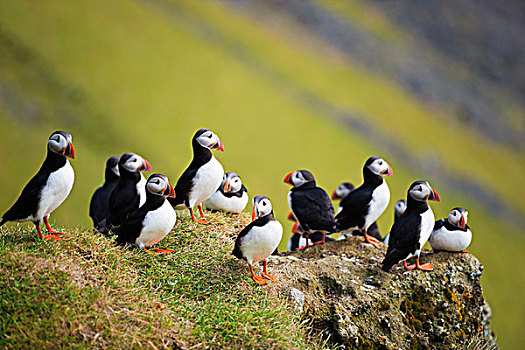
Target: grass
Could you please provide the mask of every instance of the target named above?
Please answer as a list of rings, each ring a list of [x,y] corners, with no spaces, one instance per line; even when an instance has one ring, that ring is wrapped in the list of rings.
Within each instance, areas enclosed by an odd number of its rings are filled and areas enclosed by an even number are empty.
[[[41,241],[29,225],[3,229],[0,237],[1,267],[4,272],[0,277],[0,348],[190,348],[292,348],[296,349],[321,346],[300,327],[298,316],[288,311],[286,304],[278,296],[278,285],[258,287],[250,280],[247,265],[232,256],[233,238],[249,220],[248,215],[235,216],[215,213],[215,218],[210,226],[196,226],[186,217],[179,220],[175,229],[159,245],[177,250],[172,254],[165,255],[118,247],[111,240],[81,228],[76,229],[59,242]]]
[[[466,130],[438,110],[432,110],[387,79],[345,61],[332,48],[319,49],[311,34],[285,20],[273,25],[212,2],[177,1],[133,2],[121,0],[111,1],[69,2],[49,1],[36,3],[0,1],[0,123],[7,131],[0,142],[3,151],[2,166],[12,170],[0,172],[3,194],[0,200],[2,211],[12,203],[44,157],[46,139],[53,129],[65,129],[73,134],[77,158],[72,162],[77,178],[70,198],[51,216],[60,224],[70,227],[89,224],[88,211],[89,198],[102,179],[105,158],[133,150],[148,159],[156,172],[166,173],[173,183],[190,161],[190,137],[199,127],[208,127],[217,132],[225,144],[226,152],[216,155],[226,169],[240,173],[251,195],[266,194],[272,199],[276,214],[288,233],[286,194],[289,188],[282,183],[285,174],[300,167],[312,170],[321,186],[330,191],[343,181],[361,182],[361,165],[368,156],[380,153],[394,166],[395,178],[388,179],[392,194],[392,205],[378,223],[384,233],[391,227],[394,200],[404,197],[410,181],[423,176],[355,130],[346,130],[336,122],[321,118],[318,111],[299,97],[303,93],[310,94],[324,102],[355,113],[420,157],[434,151],[453,173],[474,178],[523,212],[525,198],[512,183],[519,183],[523,168],[523,155],[493,144],[471,130]],[[445,217],[452,206],[461,205],[470,210],[469,223],[476,231],[472,250],[486,266],[485,289],[494,311],[495,329],[504,345],[516,347],[522,334],[524,301],[518,291],[525,281],[524,273],[507,267],[521,264],[521,250],[525,245],[522,235],[473,199],[464,197],[440,184],[440,179],[429,173],[429,179],[444,200],[433,206],[437,217]],[[391,26],[367,8],[362,8],[353,0],[345,13],[355,16],[362,12],[362,28],[376,27],[383,35]],[[300,40],[283,32],[279,26],[292,26]],[[426,149],[416,154],[421,138],[425,138]],[[338,12],[332,0],[321,2]],[[287,245],[284,238],[280,249]]]

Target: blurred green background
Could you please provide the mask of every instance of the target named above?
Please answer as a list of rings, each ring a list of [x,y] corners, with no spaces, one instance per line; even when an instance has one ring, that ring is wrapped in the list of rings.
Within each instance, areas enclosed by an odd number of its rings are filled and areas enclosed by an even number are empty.
[[[383,234],[391,227],[395,200],[405,197],[407,187],[414,179],[427,179],[443,199],[432,205],[437,218],[445,217],[453,206],[467,207],[474,238],[470,250],[486,266],[482,285],[493,312],[493,327],[503,349],[517,348],[525,339],[522,330],[525,325],[525,274],[520,266],[525,245],[525,192],[520,180],[525,172],[525,72],[522,67],[525,56],[524,5],[520,2],[450,2],[298,0],[282,2],[277,0],[179,1],[163,0],[123,1],[0,1],[0,58],[1,188],[0,207],[3,212],[13,203],[26,181],[36,172],[45,155],[47,137],[58,128],[72,133],[77,157],[72,163],[77,177],[71,196],[51,217],[60,225],[90,227],[88,205],[91,194],[102,181],[106,157],[132,151],[149,159],[154,171],[167,174],[173,183],[191,160],[191,136],[200,127],[213,129],[224,142],[226,152],[215,154],[227,170],[239,173],[251,195],[266,194],[272,199],[277,216],[290,232],[291,224],[286,221],[288,187],[281,181],[288,172],[301,168],[312,170],[320,185],[330,193],[342,180],[360,184],[362,164],[369,155],[383,156],[394,168],[394,177],[387,179],[392,193],[391,205],[378,222]],[[286,250],[286,237],[280,246]]]

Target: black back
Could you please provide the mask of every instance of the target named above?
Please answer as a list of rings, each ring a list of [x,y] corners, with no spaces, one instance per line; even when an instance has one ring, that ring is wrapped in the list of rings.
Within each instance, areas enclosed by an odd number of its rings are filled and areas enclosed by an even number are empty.
[[[162,196],[154,194],[146,190],[146,201],[144,205],[132,212],[122,224],[113,231],[118,235],[116,241],[118,245],[130,244],[134,244],[137,238],[138,238],[143,227],[143,222],[148,212],[154,211],[161,207],[166,199]]]
[[[253,227],[260,227],[264,226],[270,222],[275,220],[274,215],[273,217],[273,211],[267,215],[258,218],[247,225],[239,234],[236,239],[234,248],[231,254],[240,259],[245,259],[243,255],[241,250],[242,242],[245,236],[250,232]]]
[[[407,200],[407,207],[405,212],[394,223],[390,231],[390,235],[388,249],[385,257],[382,263],[382,269],[386,271],[390,270],[392,266],[405,259],[419,248],[419,244],[421,225],[421,215],[429,209],[429,207],[426,201],[418,201],[414,199],[408,193]]]
[[[67,160],[65,156],[56,153],[52,151],[47,147],[47,156],[37,174],[26,184],[17,200],[8,211],[3,214],[0,226],[9,221],[13,221],[27,218],[29,216],[36,215],[39,208],[42,190],[46,184],[51,173],[56,171],[66,165]],[[38,218],[38,224],[43,218]]]
[[[306,232],[325,231],[331,233],[336,232],[335,211],[328,195],[323,189],[315,186],[315,183],[308,183],[300,187],[293,187],[290,192],[292,209],[294,215],[302,227]]]
[[[134,154],[126,153],[120,158],[119,167],[120,179],[112,192],[109,199],[109,219],[106,223],[106,227],[110,228],[121,224],[125,221],[129,214],[139,208],[140,202],[140,197],[137,191],[137,185],[141,179],[141,175],[139,171],[131,172],[125,169],[122,164],[123,164]]]
[[[193,181],[199,168],[210,161],[212,157],[212,153],[208,148],[201,146],[197,139],[200,135],[209,129],[199,129],[194,136],[192,140],[193,156],[192,162],[190,164],[180,177],[174,189],[175,190],[176,198],[167,198],[172,206],[183,204],[189,208],[189,196],[193,187]]]
[[[117,185],[120,177],[113,172],[112,168],[118,165],[119,157],[112,157],[107,160],[105,171],[105,181],[103,185],[96,190],[91,199],[90,205],[89,214],[93,222],[94,228],[101,233],[107,233],[106,223],[109,215],[109,199],[112,192]]]

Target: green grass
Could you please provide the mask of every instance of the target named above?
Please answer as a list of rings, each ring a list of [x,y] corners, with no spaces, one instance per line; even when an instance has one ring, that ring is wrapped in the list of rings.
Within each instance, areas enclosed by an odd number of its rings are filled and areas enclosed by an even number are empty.
[[[4,272],[0,277],[0,348],[166,348],[179,347],[214,348],[304,348],[321,346],[311,339],[299,322],[299,317],[289,312],[285,303],[278,296],[278,285],[260,287],[250,280],[247,265],[230,255],[233,245],[232,239],[249,220],[247,214],[239,217],[215,213],[214,225],[196,227],[187,217],[181,218],[172,233],[161,242],[159,246],[174,248],[175,252],[168,255],[150,253],[133,248],[127,249],[115,246],[112,240],[79,228],[59,242],[41,241],[29,225],[11,229],[3,228],[0,238],[1,267]]]
[[[443,109],[430,109],[391,81],[343,60],[337,51],[323,46],[321,51],[310,33],[285,19],[272,25],[212,2],[177,1],[145,2],[116,1],[64,2],[51,0],[43,2],[0,1],[0,87],[10,89],[12,102],[0,97],[0,122],[5,132],[0,142],[2,167],[9,170],[0,172],[3,195],[0,199],[1,209],[11,205],[30,176],[35,173],[44,156],[46,139],[54,129],[64,129],[72,133],[77,157],[72,163],[76,173],[76,182],[70,197],[52,216],[61,226],[89,225],[88,210],[89,197],[102,180],[104,160],[111,155],[134,151],[148,158],[155,172],[166,173],[173,183],[190,161],[190,137],[199,127],[209,127],[218,133],[225,145],[225,152],[216,155],[228,171],[235,171],[241,175],[251,195],[266,194],[272,199],[276,214],[288,233],[286,194],[289,188],[281,181],[287,173],[298,168],[308,168],[315,174],[320,185],[330,191],[343,181],[361,182],[361,166],[368,155],[383,155],[394,167],[395,177],[388,180],[392,195],[392,204],[378,223],[385,233],[392,223],[392,208],[396,199],[405,197],[408,184],[422,175],[353,130],[346,130],[339,124],[319,117],[319,112],[297,97],[296,91],[310,93],[325,102],[358,114],[408,149],[413,149],[424,137],[427,147],[415,157],[423,157],[429,152],[436,154],[455,175],[473,177],[523,213],[525,202],[521,189],[508,184],[520,183],[524,168],[523,155],[495,144],[452,120]],[[495,328],[503,346],[516,347],[522,337],[525,303],[518,291],[525,282],[525,274],[508,266],[519,266],[525,241],[522,235],[471,198],[465,198],[442,185],[439,178],[430,175],[428,179],[441,195],[442,202],[433,206],[437,217],[445,217],[452,206],[461,205],[470,210],[469,223],[475,230],[472,251],[486,265],[484,287],[494,312]],[[353,13],[362,13],[362,27],[376,27],[379,35],[390,27],[382,18],[352,2]],[[290,37],[278,26],[290,26],[298,36]],[[246,54],[239,59],[238,50]],[[280,249],[287,245],[284,238]]]

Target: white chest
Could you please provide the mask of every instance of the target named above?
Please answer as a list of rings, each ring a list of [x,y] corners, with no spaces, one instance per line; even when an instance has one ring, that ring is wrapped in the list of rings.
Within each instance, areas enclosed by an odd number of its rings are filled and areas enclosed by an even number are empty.
[[[382,184],[375,189],[372,194],[372,198],[369,206],[369,210],[368,214],[365,219],[365,230],[374,222],[375,222],[386,209],[389,203],[390,197],[390,193],[389,188],[384,178]]]
[[[420,235],[419,244],[420,250],[423,246],[428,240],[432,232],[434,226],[435,220],[435,218],[432,210],[429,206],[428,210],[421,214],[421,222]]]
[[[434,250],[457,251],[461,251],[465,249],[471,244],[472,234],[470,230],[465,231],[457,230],[450,231],[444,226],[439,229],[435,231],[433,231],[430,237],[429,242],[431,246]]]
[[[213,155],[209,162],[201,166],[197,172],[193,181],[193,185],[189,200],[190,207],[201,204],[205,200],[209,198],[217,189],[221,183],[224,174],[224,170],[220,162],[218,162]]]
[[[146,189],[145,187],[147,182],[144,176],[140,172],[140,180],[137,184],[136,189],[137,187],[137,192],[139,195],[139,207],[140,207],[145,203],[146,199]]]
[[[74,172],[69,162],[66,159],[66,164],[61,168],[50,174],[46,184],[42,190],[36,219],[40,219],[47,216],[59,206],[68,196],[74,184]]]
[[[143,227],[139,236],[135,242],[140,248],[152,246],[164,238],[172,229],[176,222],[176,215],[175,211],[168,201],[165,201],[161,207],[154,211],[148,213],[143,221]]]
[[[232,197],[225,197],[220,191],[216,191],[211,197],[204,201],[204,205],[209,209],[214,210],[220,210],[228,212],[239,213],[246,207],[248,200],[248,196],[245,191],[241,197],[234,196]]]
[[[283,232],[282,225],[277,221],[272,221],[261,227],[253,227],[247,235],[243,239],[241,245],[241,250],[243,255],[247,260],[249,264],[264,260],[274,252],[281,240]]]

